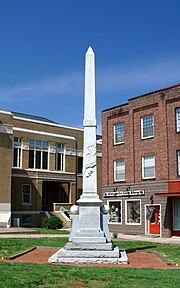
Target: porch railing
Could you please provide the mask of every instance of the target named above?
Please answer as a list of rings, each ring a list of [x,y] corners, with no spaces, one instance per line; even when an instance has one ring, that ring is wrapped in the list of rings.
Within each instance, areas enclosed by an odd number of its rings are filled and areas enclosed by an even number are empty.
[[[57,212],[62,211],[60,212],[70,211],[70,209],[72,205],[72,203],[53,203],[53,211],[55,212]]]

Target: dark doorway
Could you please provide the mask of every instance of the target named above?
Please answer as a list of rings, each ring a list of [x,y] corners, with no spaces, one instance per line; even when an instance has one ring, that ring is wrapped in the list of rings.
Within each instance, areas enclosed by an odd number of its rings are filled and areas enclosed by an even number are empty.
[[[56,182],[50,181],[43,181],[42,190],[42,210],[45,211],[53,211],[53,203],[69,203],[69,187],[70,187],[69,183]]]

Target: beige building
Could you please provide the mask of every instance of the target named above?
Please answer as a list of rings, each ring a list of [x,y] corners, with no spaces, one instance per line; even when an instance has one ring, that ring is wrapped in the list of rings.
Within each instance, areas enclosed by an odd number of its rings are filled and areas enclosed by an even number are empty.
[[[0,177],[1,181],[0,190],[0,226],[6,226],[11,223],[14,226],[35,226],[39,225],[41,217],[45,214],[54,211],[64,211],[69,210],[70,206],[73,205],[82,193],[82,170],[83,148],[83,129],[60,125],[48,119],[41,117],[19,113],[0,110]],[[102,160],[101,147],[101,138],[97,142],[98,187],[98,190],[101,197],[101,185],[102,173],[101,164]]]

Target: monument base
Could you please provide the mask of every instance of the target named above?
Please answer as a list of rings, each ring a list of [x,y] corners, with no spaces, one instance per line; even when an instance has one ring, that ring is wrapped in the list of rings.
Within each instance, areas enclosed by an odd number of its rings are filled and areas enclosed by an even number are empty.
[[[78,243],[76,244],[69,242],[64,247],[59,250],[48,259],[48,262],[53,263],[77,263],[81,264],[85,263],[100,264],[128,264],[128,258],[125,251],[120,251],[118,247],[113,247],[112,243],[100,244],[100,245],[93,243],[89,243],[84,244]]]

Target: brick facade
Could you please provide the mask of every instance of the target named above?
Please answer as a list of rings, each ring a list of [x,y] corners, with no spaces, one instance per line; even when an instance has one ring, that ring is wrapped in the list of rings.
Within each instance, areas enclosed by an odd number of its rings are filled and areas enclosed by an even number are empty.
[[[21,226],[35,226],[39,224],[42,215],[46,212],[53,211],[53,203],[57,203],[60,206],[74,205],[82,192],[82,172],[78,173],[78,158],[83,158],[83,129],[60,125],[42,117],[37,117],[30,115],[5,111],[0,110],[0,176],[1,180],[0,193],[0,226],[5,226],[11,221],[13,226],[14,220],[19,219]],[[97,144],[98,155],[97,160],[98,184],[98,192],[101,197],[102,177],[102,157],[101,153],[102,147],[100,140]],[[59,142],[60,152],[64,155],[61,161],[57,158]],[[31,160],[34,166],[30,168],[30,152],[33,155]],[[59,160],[62,164],[62,169],[56,167]],[[37,147],[31,145],[42,145]],[[43,145],[47,145],[44,149]]]
[[[176,108],[180,108],[180,85],[170,87],[144,95],[130,99],[127,104],[122,105],[102,111],[102,139],[103,146],[102,151],[103,155],[102,172],[103,185],[102,190],[104,197],[104,201],[113,205],[113,201],[121,201],[121,223],[110,223],[111,230],[127,233],[136,234],[155,234],[150,230],[154,231],[164,237],[169,237],[176,234],[178,225],[176,218],[176,233],[173,229],[173,203],[179,203],[178,193],[172,197],[157,197],[168,192],[168,185],[172,182],[180,183],[180,177],[177,170],[177,151],[180,150],[180,133],[176,131]],[[140,223],[128,223],[128,215],[131,203],[128,203],[135,199],[139,201],[140,211]],[[142,118],[149,116],[153,118],[154,124],[154,132],[152,137],[142,138]],[[149,156],[155,160],[155,173],[154,177],[143,177],[143,159],[147,159]],[[114,161],[123,159],[125,166],[125,180],[121,181],[115,181],[114,174]],[[114,128],[117,123],[124,123],[124,142],[120,144],[114,144]],[[152,220],[148,219],[147,214],[149,208],[155,209],[154,211],[158,209],[159,232],[155,231]],[[136,196],[114,196],[117,191],[129,191],[145,191],[144,195]],[[113,192],[111,196],[104,196],[108,192]]]

